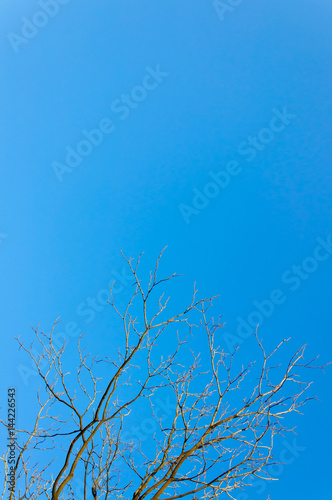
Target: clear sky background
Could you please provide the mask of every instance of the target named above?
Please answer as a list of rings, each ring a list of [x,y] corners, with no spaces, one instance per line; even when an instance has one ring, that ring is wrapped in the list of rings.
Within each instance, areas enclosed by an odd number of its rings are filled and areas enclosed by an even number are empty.
[[[91,2],[70,0],[59,5],[58,11],[40,16],[41,6],[36,0],[0,1],[1,97],[0,129],[1,145],[0,201],[1,331],[1,399],[5,400],[8,385],[17,387],[20,427],[31,414],[37,379],[21,367],[30,365],[13,338],[19,335],[29,343],[33,338],[31,324],[48,330],[57,316],[62,318],[60,332],[73,321],[75,331],[85,332],[87,345],[94,354],[115,351],[120,335],[112,326],[113,317],[105,299],[109,283],[116,280],[118,302],[124,305],[129,287],[120,250],[132,258],[145,251],[141,272],[151,269],[160,250],[168,244],[161,269],[165,274],[175,272],[184,275],[172,292],[175,303],[190,295],[195,280],[201,297],[219,294],[218,310],[227,322],[219,343],[227,350],[240,338],[243,353],[251,354],[252,340],[239,337],[239,325],[260,322],[259,333],[269,348],[285,337],[293,337],[283,361],[300,345],[307,343],[308,358],[320,355],[322,362],[331,361],[331,271],[332,267],[331,226],[331,94],[332,4],[326,0],[244,0],[224,14],[209,0],[153,2],[132,0]],[[298,445],[304,448],[261,495],[248,491],[250,498],[263,498],[306,499],[330,498],[331,402],[331,371],[306,374],[314,381],[311,393],[322,401],[310,403],[298,421]],[[264,315],[254,314],[272,294],[279,302]],[[105,132],[93,135],[98,146],[80,142],[102,123]],[[83,152],[82,158],[66,158],[68,147]],[[75,349],[75,338],[69,339],[68,350]],[[28,25],[32,20],[41,27]]]

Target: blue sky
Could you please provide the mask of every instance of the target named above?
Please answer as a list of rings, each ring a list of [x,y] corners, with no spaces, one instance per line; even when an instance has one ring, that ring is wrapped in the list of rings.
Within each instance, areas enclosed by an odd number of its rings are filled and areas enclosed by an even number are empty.
[[[331,360],[330,288],[332,263],[331,232],[331,123],[330,70],[332,5],[326,0],[235,1],[225,14],[212,1],[154,2],[127,0],[112,2],[61,1],[52,13],[40,15],[42,2],[1,0],[0,41],[2,63],[0,132],[1,136],[1,218],[0,233],[2,363],[1,372],[2,395],[10,384],[18,387],[19,423],[24,426],[24,414],[36,388],[35,377],[23,378],[17,366],[28,364],[13,338],[19,334],[28,342],[34,339],[30,324],[48,329],[59,315],[62,320],[61,327],[86,333],[87,343],[102,352],[118,343],[119,333],[112,326],[113,316],[104,299],[110,282],[116,279],[118,303],[125,304],[129,285],[120,251],[133,258],[144,252],[142,272],[151,269],[160,250],[167,245],[162,267],[165,274],[175,272],[183,275],[172,293],[175,302],[190,294],[194,280],[202,297],[219,294],[218,308],[227,325],[219,343],[226,349],[238,338],[245,353],[251,353],[251,341],[239,338],[239,324],[260,322],[259,333],[270,348],[283,338],[293,337],[286,354],[307,342],[309,358],[319,354],[324,362]],[[312,392],[322,401],[309,404],[298,421],[298,443],[306,448],[258,498],[264,498],[270,490],[272,498],[327,498],[331,439],[329,422],[331,371],[324,375],[315,371],[307,375],[314,380]],[[265,305],[267,313],[254,314]],[[67,348],[74,349],[73,339]]]

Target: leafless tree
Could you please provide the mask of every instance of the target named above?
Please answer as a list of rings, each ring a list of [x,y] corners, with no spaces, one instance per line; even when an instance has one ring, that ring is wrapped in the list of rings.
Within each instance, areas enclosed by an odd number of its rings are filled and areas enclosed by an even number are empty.
[[[15,464],[16,489],[8,492],[9,465],[7,452],[2,457],[5,475],[1,499],[7,494],[9,499],[105,499],[161,500],[187,498],[194,499],[233,498],[239,489],[249,485],[254,478],[272,479],[268,469],[275,461],[273,454],[275,437],[289,430],[283,422],[289,413],[298,412],[308,399],[303,396],[310,384],[300,380],[298,371],[304,368],[314,368],[313,361],[304,363],[304,346],[297,350],[286,365],[277,365],[273,360],[287,340],[281,341],[270,353],[266,352],[256,332],[258,360],[245,366],[238,365],[237,347],[230,355],[215,344],[219,329],[223,327],[222,320],[211,316],[213,299],[198,299],[195,288],[190,305],[184,311],[168,315],[169,299],[155,297],[155,291],[176,276],[158,279],[160,255],[146,285],[138,276],[139,257],[136,263],[131,259],[126,259],[133,277],[132,295],[124,311],[120,312],[112,297],[109,301],[122,323],[124,341],[116,359],[93,357],[85,353],[81,336],[78,342],[77,379],[65,367],[65,345],[56,346],[54,340],[55,323],[51,333],[34,330],[41,354],[17,339],[21,348],[32,358],[42,382],[37,395],[39,408],[33,429],[15,429],[17,458]],[[154,422],[154,431],[149,440],[136,441],[128,430],[128,422],[139,418],[143,408]],[[156,405],[156,399],[171,401],[171,410],[165,416]],[[193,332],[200,334],[201,356],[190,347],[195,336]],[[109,367],[109,381],[96,375],[105,362]],[[161,356],[158,340],[165,346],[165,335],[171,352]]]

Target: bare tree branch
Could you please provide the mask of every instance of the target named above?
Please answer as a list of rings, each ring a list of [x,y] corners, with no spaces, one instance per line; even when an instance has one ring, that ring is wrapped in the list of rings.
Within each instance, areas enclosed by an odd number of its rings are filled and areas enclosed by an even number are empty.
[[[304,362],[305,345],[298,349],[284,368],[273,361],[290,339],[283,340],[268,354],[256,332],[256,342],[260,359],[238,368],[238,347],[230,356],[217,345],[216,337],[225,323],[211,315],[214,298],[198,299],[195,286],[190,304],[180,312],[167,315],[170,297],[154,299],[154,290],[179,275],[174,274],[166,278],[158,278],[161,253],[145,288],[138,275],[140,255],[136,262],[125,257],[133,277],[133,292],[123,313],[114,303],[112,289],[110,303],[122,323],[124,336],[123,347],[118,350],[118,359],[91,357],[82,345],[83,335],[78,340],[76,389],[69,383],[64,358],[66,343],[57,349],[54,339],[55,322],[50,334],[34,330],[42,354],[36,355],[32,345],[28,348],[18,339],[19,347],[30,356],[36,367],[42,384],[37,393],[39,408],[32,430],[15,429],[18,456],[15,464],[16,490],[9,492],[9,500],[46,498],[50,500],[67,499],[104,499],[163,500],[187,498],[215,499],[222,494],[231,498],[236,490],[244,487],[256,478],[273,480],[268,470],[275,462],[273,451],[276,437],[292,430],[283,423],[288,414],[297,413],[310,398],[304,396],[311,384],[301,381],[299,370],[305,368],[325,368],[313,364],[315,360]],[[150,440],[135,442],[128,429],[128,423],[145,405],[149,404],[147,410],[155,429]],[[155,402],[162,398],[170,398],[172,410],[162,416]],[[1,500],[7,491],[9,473],[8,452],[2,456],[5,477]],[[97,375],[99,363],[107,363],[112,369],[108,382]],[[202,354],[195,353],[190,344],[194,329],[200,337]],[[158,354],[158,341],[166,336],[170,351],[165,355]],[[83,493],[75,491],[73,477],[81,479]]]

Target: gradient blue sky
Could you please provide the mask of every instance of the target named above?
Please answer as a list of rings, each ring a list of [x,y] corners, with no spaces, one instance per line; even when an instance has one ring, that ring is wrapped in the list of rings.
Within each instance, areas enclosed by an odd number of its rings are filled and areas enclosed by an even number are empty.
[[[0,1],[0,20],[2,72],[0,81],[1,193],[0,257],[1,275],[1,343],[4,363],[1,368],[1,392],[3,397],[9,385],[18,387],[19,422],[22,427],[36,386],[34,376],[24,382],[17,369],[26,360],[13,339],[17,335],[30,342],[33,337],[30,324],[48,329],[59,315],[64,326],[73,320],[97,353],[113,348],[119,336],[113,331],[110,307],[97,302],[98,310],[93,312],[86,302],[117,279],[119,303],[125,303],[128,281],[120,282],[124,266],[120,250],[132,258],[145,251],[142,272],[151,268],[160,250],[168,244],[161,270],[184,274],[174,290],[174,302],[190,295],[195,280],[201,296],[220,294],[218,307],[226,322],[225,332],[236,336],[240,317],[245,321],[275,289],[281,289],[283,300],[268,318],[264,318],[258,331],[268,347],[291,335],[292,343],[285,355],[307,342],[309,358],[320,354],[323,362],[331,360],[331,335],[330,292],[332,257],[326,250],[320,250],[321,261],[313,261],[316,249],[331,236],[331,96],[332,4],[326,0],[245,0],[221,19],[211,0],[154,2],[127,0],[112,2],[69,1],[28,40],[15,44],[12,37],[20,34],[26,18],[30,20],[41,8],[35,0]],[[322,400],[309,405],[298,421],[298,443],[306,448],[261,495],[252,494],[252,498],[265,498],[269,490],[272,498],[328,498],[330,494],[330,400],[331,370],[325,374],[309,372],[314,382],[312,392]],[[54,162],[64,163],[67,146],[74,148],[85,137],[81,131],[95,129],[105,117],[113,123],[114,130],[71,171],[63,174],[61,183],[54,171]],[[116,100],[129,93],[158,65],[166,77],[125,115],[116,110]],[[285,110],[293,116],[287,125],[259,150],[252,161],[242,152],[250,139],[268,127],[276,110]],[[193,204],[194,192],[203,192],[213,173],[224,171],[229,161],[236,161],[240,171],[199,211]],[[315,270],[295,280],[292,266],[304,263]],[[180,210],[184,204],[195,209],[187,224]],[[251,340],[243,342],[243,349],[250,353]],[[219,340],[227,351],[226,335]],[[68,348],[75,349],[72,339]]]

